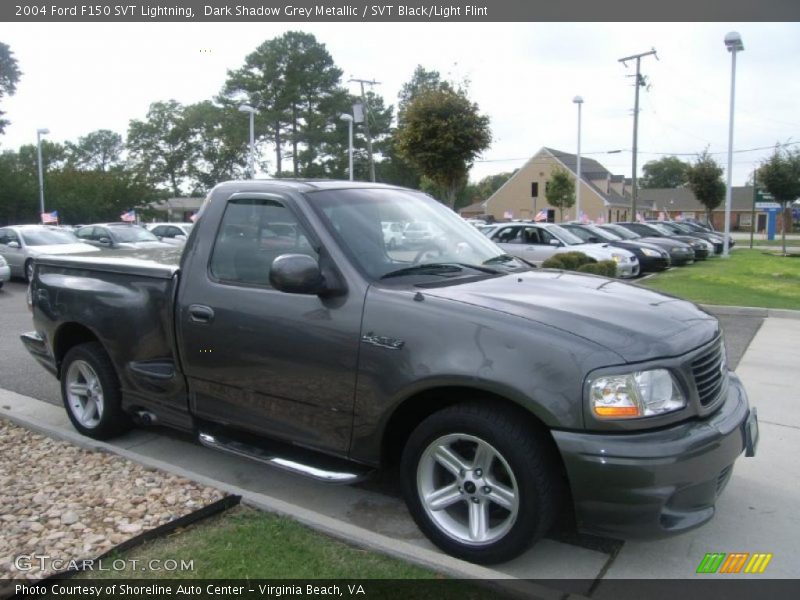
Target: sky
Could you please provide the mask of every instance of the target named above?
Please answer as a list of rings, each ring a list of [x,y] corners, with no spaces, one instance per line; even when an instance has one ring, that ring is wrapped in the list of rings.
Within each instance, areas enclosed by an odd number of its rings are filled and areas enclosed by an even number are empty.
[[[310,32],[325,45],[344,76],[378,80],[374,90],[396,107],[398,92],[419,64],[453,81],[470,80],[469,95],[490,118],[493,142],[471,169],[471,180],[521,167],[542,145],[573,153],[577,148],[577,107],[572,101],[577,94],[583,97],[581,140],[582,155],[595,159],[615,174],[631,175],[635,63],[625,68],[617,59],[655,49],[659,56],[642,58],[642,69],[650,88],[641,90],[639,129],[639,175],[645,162],[675,153],[689,162],[706,147],[724,167],[727,163],[731,60],[723,42],[726,32],[739,31],[746,49],[737,55],[733,174],[733,185],[743,185],[756,165],[770,154],[775,144],[800,144],[800,23],[440,23],[4,23],[0,40],[10,46],[23,73],[14,96],[1,99],[0,106],[12,123],[0,138],[0,151],[36,142],[36,128],[50,128],[50,140],[64,142],[103,128],[125,135],[130,119],[143,119],[151,102],[172,99],[187,104],[212,98],[222,89],[227,70],[239,68],[248,54],[265,41],[292,29]],[[358,84],[345,84],[356,94]]]

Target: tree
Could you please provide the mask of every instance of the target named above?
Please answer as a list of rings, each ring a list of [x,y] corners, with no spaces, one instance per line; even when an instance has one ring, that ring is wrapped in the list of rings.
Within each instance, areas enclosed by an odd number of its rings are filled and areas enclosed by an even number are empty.
[[[129,125],[127,146],[135,165],[151,184],[167,184],[172,194],[180,197],[182,185],[191,176],[191,166],[197,154],[197,148],[188,122],[185,116],[185,108],[175,100],[164,102],[156,102],[150,105],[145,121],[132,120]]]
[[[769,159],[762,163],[758,169],[758,180],[773,197],[775,201],[781,204],[783,212],[782,245],[783,254],[786,255],[786,236],[787,222],[791,228],[792,218],[790,204],[800,196],[800,150],[796,149],[791,150],[777,146]]]
[[[16,58],[8,45],[0,42],[0,99],[7,95],[10,96],[15,94],[17,84],[21,75]],[[5,113],[0,110],[0,134],[4,134],[5,126],[9,124],[8,120],[1,118]]]
[[[726,187],[722,179],[723,169],[709,154],[706,150],[698,156],[696,160],[687,170],[687,183],[698,201],[705,206],[707,222],[712,222],[712,211],[720,205],[725,195]]]
[[[124,146],[122,136],[110,130],[98,130],[79,138],[77,143],[67,143],[68,162],[78,169],[83,170],[89,170],[106,171],[115,165],[120,164]]]
[[[435,89],[424,91],[413,98],[405,108],[403,121],[396,133],[397,150],[400,156],[418,169],[426,177],[442,189],[448,205],[453,208],[458,191],[466,182],[468,172],[476,157],[491,144],[491,135],[488,117],[480,114],[478,105],[470,101],[464,90]]]
[[[563,211],[572,207],[575,203],[575,183],[573,179],[565,169],[557,168],[552,171],[551,177],[546,187],[545,196],[549,204],[559,209],[560,219],[563,223]]]
[[[398,121],[402,121],[404,112],[411,101],[424,92],[435,91],[452,91],[452,87],[450,83],[442,80],[439,72],[434,70],[428,70],[418,64],[410,80],[403,85],[398,95],[399,102],[398,107]]]
[[[686,184],[689,164],[681,160],[674,156],[668,156],[660,159],[647,162],[643,167],[643,176],[640,181],[640,188],[676,188]]]

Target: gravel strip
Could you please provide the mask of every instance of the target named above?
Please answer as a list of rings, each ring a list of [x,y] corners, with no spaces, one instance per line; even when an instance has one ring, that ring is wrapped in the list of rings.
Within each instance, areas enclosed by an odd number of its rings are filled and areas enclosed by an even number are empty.
[[[19,555],[48,555],[55,560],[65,561],[95,558],[128,539],[222,499],[227,494],[183,478],[156,470],[103,451],[89,450],[41,435],[0,419],[0,578],[39,579],[52,574],[52,567],[40,568],[37,559],[28,572],[16,569],[15,561]]]

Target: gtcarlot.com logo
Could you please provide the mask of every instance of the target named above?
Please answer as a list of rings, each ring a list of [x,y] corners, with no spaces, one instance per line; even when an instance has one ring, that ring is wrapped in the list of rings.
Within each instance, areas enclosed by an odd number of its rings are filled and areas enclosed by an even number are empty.
[[[700,574],[737,574],[741,573],[756,574],[764,573],[774,554],[770,553],[707,553],[700,563],[696,572]]]

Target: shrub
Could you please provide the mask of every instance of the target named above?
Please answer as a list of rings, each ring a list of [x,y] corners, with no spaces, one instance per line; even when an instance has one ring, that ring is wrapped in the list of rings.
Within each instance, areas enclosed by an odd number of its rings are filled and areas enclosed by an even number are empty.
[[[542,268],[550,268],[574,271],[585,265],[597,263],[597,261],[581,252],[573,251],[553,255],[542,263]]]
[[[616,263],[611,260],[605,260],[603,261],[597,262],[580,266],[577,270],[578,272],[598,275],[606,277],[613,278],[616,276]]]

